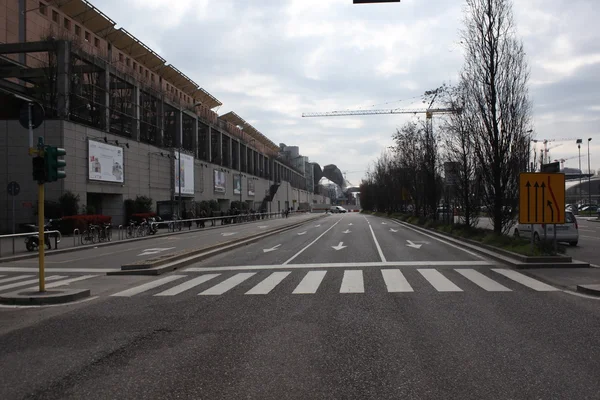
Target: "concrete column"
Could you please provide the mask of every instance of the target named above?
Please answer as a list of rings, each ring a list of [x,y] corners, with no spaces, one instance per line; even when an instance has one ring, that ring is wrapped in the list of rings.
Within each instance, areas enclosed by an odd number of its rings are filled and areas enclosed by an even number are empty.
[[[62,40],[57,42],[57,108],[58,116],[68,120],[69,112],[70,76],[71,72],[70,70],[71,48],[71,43],[67,41]]]
[[[223,165],[223,135],[219,130],[218,135],[218,156],[220,161],[220,165],[224,166]]]
[[[207,153],[207,159],[209,163],[212,163],[212,129],[210,125],[208,126],[207,145],[207,150],[206,155]]]
[[[137,83],[134,87],[132,95],[133,98],[132,101],[134,105],[134,116],[135,122],[133,126],[134,132],[132,132],[132,137],[138,141],[140,141],[140,118],[141,114],[140,105],[140,89]]]
[[[159,129],[159,144],[162,146],[164,143],[164,97],[160,96],[162,97],[158,99],[157,106],[157,119],[156,123]]]
[[[238,139],[237,144],[238,142],[237,151],[237,166],[236,166],[239,171],[241,171],[242,167],[241,160],[241,143]]]
[[[232,160],[233,152],[233,139],[232,137],[228,137],[228,139],[227,139],[229,144],[228,149],[228,167],[231,168],[235,168],[235,166],[233,164],[233,158]]]
[[[110,74],[108,64],[105,64],[105,68],[103,72],[102,72],[100,85],[104,88],[104,104],[103,115],[104,121],[105,131],[110,131],[110,110],[109,112],[110,104]]]
[[[193,130],[193,143],[194,155],[195,159],[199,159],[198,144],[198,132],[199,124],[198,117],[196,116],[194,117]]]
[[[18,8],[19,12],[19,20],[18,35],[20,43],[26,43],[26,24],[27,20],[26,16],[27,8],[27,0],[19,0]],[[19,62],[24,65],[26,64],[26,53],[19,53]]]
[[[177,122],[178,128],[177,130],[178,132],[176,144],[177,144],[177,147],[182,147],[183,141],[183,112],[180,108],[177,111],[178,118],[177,116]]]

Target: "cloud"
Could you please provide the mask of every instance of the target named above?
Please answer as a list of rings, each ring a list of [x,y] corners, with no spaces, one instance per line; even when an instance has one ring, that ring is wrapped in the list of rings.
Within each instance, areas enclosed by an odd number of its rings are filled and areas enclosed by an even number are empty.
[[[355,5],[349,0],[263,0],[259,2],[240,0],[94,0],[95,5],[224,103],[219,112],[235,111],[276,143],[300,146],[300,152],[323,165],[334,163],[343,171],[364,171],[392,141],[391,136],[402,123],[415,118],[409,115],[356,116],[340,118],[301,118],[302,112],[407,107],[418,96],[445,83],[456,83],[462,63],[462,50],[459,44],[464,2],[429,0],[425,7],[422,1],[404,0],[400,3]],[[535,131],[538,138],[591,137],[600,144],[597,128],[600,117],[600,43],[597,39],[600,28],[588,22],[600,19],[600,10],[593,0],[513,0],[517,33],[522,37],[531,70],[530,94],[533,102]],[[574,146],[568,142],[552,151],[554,156],[572,155]],[[348,172],[348,180],[357,183],[365,172]],[[592,158],[593,168],[600,168],[600,159]]]

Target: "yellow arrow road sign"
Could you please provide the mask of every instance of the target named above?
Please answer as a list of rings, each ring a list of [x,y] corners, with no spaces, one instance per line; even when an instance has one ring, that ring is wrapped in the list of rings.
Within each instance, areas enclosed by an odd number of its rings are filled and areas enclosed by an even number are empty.
[[[519,223],[524,224],[565,224],[565,175],[562,173],[521,173],[519,180]]]

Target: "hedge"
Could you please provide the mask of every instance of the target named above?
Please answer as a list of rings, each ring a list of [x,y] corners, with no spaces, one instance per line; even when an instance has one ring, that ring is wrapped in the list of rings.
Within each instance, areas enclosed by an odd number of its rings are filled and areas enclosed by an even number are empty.
[[[144,219],[148,220],[150,218],[155,217],[158,215],[156,213],[152,212],[148,213],[135,213],[130,216],[130,219],[134,221],[139,223],[140,222]]]
[[[63,217],[60,221],[60,230],[62,234],[72,234],[74,229],[79,229],[81,232],[87,228],[89,224],[96,224],[100,225],[104,223],[111,223],[113,218],[109,216],[99,215],[76,215],[74,216],[67,216]]]

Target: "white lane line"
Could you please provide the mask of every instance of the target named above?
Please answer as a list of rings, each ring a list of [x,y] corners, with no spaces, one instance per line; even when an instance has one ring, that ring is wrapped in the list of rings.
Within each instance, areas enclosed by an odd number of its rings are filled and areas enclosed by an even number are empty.
[[[34,278],[36,279],[30,279],[30,280],[13,283],[1,286],[0,287],[0,291],[11,289],[22,286],[26,286],[32,284],[38,283],[39,282],[39,278]],[[65,276],[61,276],[57,275],[55,276],[49,276],[45,278],[45,282],[52,281],[59,279],[65,278]]]
[[[326,271],[309,271],[298,285],[292,294],[312,294],[316,293],[326,274]]]
[[[35,275],[22,275],[18,276],[15,276],[3,279],[0,280],[0,283],[7,283],[13,281],[30,278],[31,278]]]
[[[437,237],[428,234],[418,230],[409,226],[404,223],[401,223],[397,221],[391,220],[394,222],[399,225],[404,227],[405,228],[413,231],[424,236],[431,238],[437,241],[445,244],[456,249],[460,250],[480,259],[485,260],[485,257],[482,256],[476,253],[470,251],[459,246]]]
[[[598,237],[583,235],[579,235],[582,237],[593,239],[598,240],[600,240],[600,238]]]
[[[364,287],[363,274],[361,270],[345,270],[344,273],[342,283],[340,289],[340,293],[364,293]]]
[[[48,273],[104,273],[114,271],[119,271],[122,269],[108,268],[57,268],[52,267],[44,269]],[[20,272],[27,273],[31,272],[36,273],[39,271],[39,267],[0,267],[0,272]]]
[[[462,292],[462,290],[442,274],[438,271],[434,269],[418,269],[418,271],[437,291],[442,292]]]
[[[482,266],[488,266],[497,265],[497,263],[482,261],[391,261],[386,262],[350,262],[346,263],[298,264],[276,265],[246,265],[234,266],[212,267],[192,267],[184,269],[183,272],[203,272],[257,270],[292,269],[310,269],[333,268],[354,268],[383,267],[413,267],[436,266],[452,266],[459,267]]]
[[[154,295],[155,296],[173,296],[181,293],[199,285],[212,279],[222,274],[207,274],[192,279],[181,284],[176,286]]]
[[[216,285],[198,294],[201,295],[220,295],[240,284],[251,277],[255,275],[255,273],[239,273],[235,275]]]
[[[471,269],[455,269],[458,273],[477,285],[487,291],[494,292],[507,292],[512,290],[500,284],[486,276],[475,270]]]
[[[512,270],[504,269],[494,269],[493,267],[492,271],[500,274],[514,281],[532,289],[538,291],[558,291],[561,290],[554,287],[532,278]]]
[[[388,292],[413,292],[413,289],[399,269],[384,269],[380,271],[382,275],[387,288]]]
[[[592,232],[596,232],[595,230],[585,229],[581,228],[581,227],[580,225],[579,231]]]
[[[186,277],[186,275],[172,275],[166,277],[149,282],[126,290],[110,295],[116,297],[130,297],[144,292],[163,285],[173,281],[179,279]]]
[[[277,285],[291,273],[289,270],[284,272],[274,272],[262,281],[244,294],[249,295],[262,295],[270,293]]]
[[[379,255],[382,262],[386,262],[386,259],[378,242],[375,235],[372,227],[370,223],[369,224],[369,228],[370,230],[377,249]]]
[[[335,223],[329,228],[326,230],[314,240],[282,264],[283,265],[287,265],[307,249],[315,243],[328,232],[336,226],[343,218],[344,217],[342,217]]]

